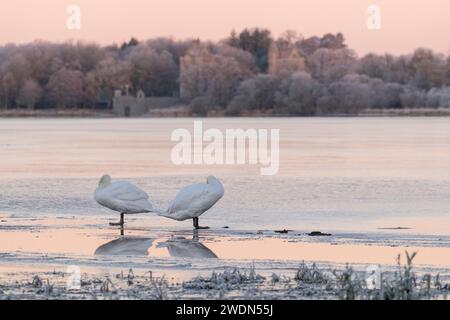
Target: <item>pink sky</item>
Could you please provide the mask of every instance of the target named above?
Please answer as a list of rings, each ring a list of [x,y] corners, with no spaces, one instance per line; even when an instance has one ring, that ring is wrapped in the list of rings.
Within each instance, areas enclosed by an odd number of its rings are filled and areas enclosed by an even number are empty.
[[[444,0],[289,0],[70,0],[15,0],[0,2],[0,44],[11,42],[21,43],[40,39],[54,41],[63,41],[69,39],[91,41],[107,44],[114,42],[119,43],[133,36],[143,39],[159,36],[172,36],[176,38],[196,37],[215,40],[226,37],[232,29],[240,30],[245,27],[263,27],[271,29],[276,36],[288,29],[294,29],[306,36],[321,35],[327,32],[342,32],[346,36],[348,45],[360,54],[375,52],[407,53],[420,46],[427,47],[446,54],[450,53],[450,0]],[[66,7],[72,3],[81,7],[82,15],[82,30],[70,31],[66,28]],[[366,10],[371,3],[380,6],[382,11],[382,29],[377,31],[368,30],[366,26],[367,15]]]

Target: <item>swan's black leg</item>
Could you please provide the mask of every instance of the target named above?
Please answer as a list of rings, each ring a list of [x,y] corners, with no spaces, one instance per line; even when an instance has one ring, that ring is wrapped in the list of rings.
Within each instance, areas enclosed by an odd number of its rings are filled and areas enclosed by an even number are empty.
[[[209,227],[203,227],[199,226],[199,219],[200,218],[197,217],[193,218],[193,224],[194,228],[198,230],[199,229],[209,229]]]
[[[111,226],[119,226],[123,227],[124,225],[124,213],[121,213],[120,216],[120,221],[117,223],[110,223]]]
[[[195,229],[199,229],[199,221],[198,217],[194,217],[196,218],[193,218],[193,225]]]

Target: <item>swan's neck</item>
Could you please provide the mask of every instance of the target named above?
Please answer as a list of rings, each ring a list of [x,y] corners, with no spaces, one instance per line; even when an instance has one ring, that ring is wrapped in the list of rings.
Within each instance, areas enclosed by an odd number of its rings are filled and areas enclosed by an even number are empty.
[[[101,182],[100,184],[99,182],[98,189],[100,190],[104,189],[110,185],[112,183],[108,182]]]

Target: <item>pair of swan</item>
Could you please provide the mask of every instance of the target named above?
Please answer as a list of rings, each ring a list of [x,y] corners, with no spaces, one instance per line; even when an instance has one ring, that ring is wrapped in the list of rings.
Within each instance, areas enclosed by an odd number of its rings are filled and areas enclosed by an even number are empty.
[[[164,217],[179,221],[193,219],[193,224],[195,229],[202,229],[207,227],[199,227],[199,216],[207,211],[223,197],[224,193],[224,189],[222,183],[216,178],[211,176],[207,178],[206,183],[199,183],[188,186],[179,191],[179,192],[166,211],[159,210],[153,207],[146,192],[129,182],[125,181],[120,181],[112,182],[110,175],[105,175],[100,179],[98,187],[95,192],[94,197],[99,204],[112,210],[120,213],[120,221],[111,225],[119,225],[123,227],[125,214],[151,213],[153,212]]]

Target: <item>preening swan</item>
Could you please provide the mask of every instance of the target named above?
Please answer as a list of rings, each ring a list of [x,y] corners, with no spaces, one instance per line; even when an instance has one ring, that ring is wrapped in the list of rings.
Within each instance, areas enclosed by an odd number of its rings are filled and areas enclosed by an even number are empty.
[[[158,215],[179,221],[183,221],[189,219],[193,219],[193,224],[196,229],[202,229],[208,227],[200,227],[198,217],[208,210],[224,196],[224,189],[222,183],[214,177],[211,176],[207,178],[207,183],[193,184],[182,189],[177,195],[166,212],[158,212]]]
[[[110,209],[120,213],[120,219],[119,223],[111,223],[111,225],[120,225],[122,228],[124,224],[124,214],[135,214],[152,212],[153,208],[149,201],[149,197],[147,193],[131,183],[124,181],[111,182],[111,178],[109,175],[105,175],[100,179],[98,187],[95,192],[94,197],[99,204]]]

